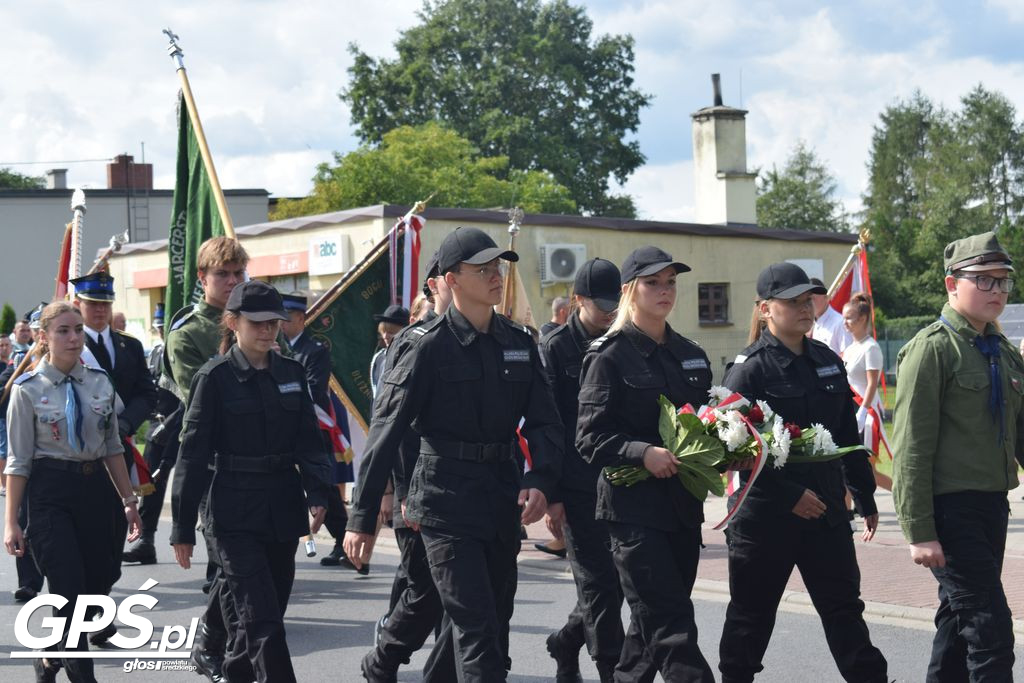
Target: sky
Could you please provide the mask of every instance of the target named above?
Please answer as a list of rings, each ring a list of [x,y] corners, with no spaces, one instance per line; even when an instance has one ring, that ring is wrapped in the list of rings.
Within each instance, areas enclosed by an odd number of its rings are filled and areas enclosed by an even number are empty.
[[[0,3],[0,63],[6,65],[0,83],[0,166],[37,176],[52,167],[67,167],[70,186],[106,187],[105,160],[124,152],[154,165],[155,187],[172,189],[176,134],[175,104],[178,82],[161,30],[170,26],[180,37],[185,63],[221,181],[224,188],[264,188],[277,197],[308,194],[316,165],[359,146],[346,106],[336,95],[347,84],[350,42],[374,57],[394,57],[393,44],[403,30],[418,24],[419,0],[191,1],[137,3],[42,1]],[[630,33],[636,41],[635,84],[653,98],[635,135],[647,160],[623,186],[636,199],[641,219],[693,220],[694,202],[690,113],[711,104],[710,73],[721,72],[725,104],[747,109],[748,166],[752,169],[782,166],[798,141],[804,140],[830,168],[838,182],[838,194],[850,212],[860,209],[873,128],[884,108],[918,90],[941,105],[956,109],[959,99],[978,83],[1001,92],[1024,111],[1024,57],[1019,38],[1024,26],[1024,3],[1019,0],[835,2],[732,0],[572,0],[585,7],[594,24],[594,35]]]

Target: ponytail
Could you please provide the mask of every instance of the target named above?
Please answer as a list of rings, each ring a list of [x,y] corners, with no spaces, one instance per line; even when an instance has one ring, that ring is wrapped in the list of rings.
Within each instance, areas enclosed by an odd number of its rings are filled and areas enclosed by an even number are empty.
[[[747,344],[752,344],[759,339],[767,324],[760,311],[760,306],[762,301],[758,300],[754,302]]]

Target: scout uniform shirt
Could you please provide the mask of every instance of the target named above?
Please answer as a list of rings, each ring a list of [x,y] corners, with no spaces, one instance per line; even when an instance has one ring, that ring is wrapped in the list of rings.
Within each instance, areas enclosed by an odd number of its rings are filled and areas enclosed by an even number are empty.
[[[1024,461],[1024,444],[1019,437],[1024,419],[1024,362],[1015,348],[989,322],[984,335],[999,335],[999,376],[1002,383],[1003,428],[1001,437],[999,419],[990,413],[990,362],[974,344],[979,332],[947,303],[942,310],[942,318],[918,333],[898,354],[896,402],[894,412],[894,501],[901,526],[909,543],[937,540],[933,511],[933,496],[964,491],[1005,492],[1018,486],[1017,462]]]
[[[195,305],[183,308],[174,315],[166,341],[165,368],[171,370],[161,374],[162,386],[175,392],[185,405],[187,404],[193,377],[206,362],[217,355],[222,335],[220,324],[223,310],[203,301]]]
[[[76,363],[67,376],[43,358],[35,370],[18,378],[13,386],[7,416],[9,450],[5,474],[30,477],[34,458],[49,458],[72,461],[93,461],[124,452],[118,433],[113,382],[103,370]],[[72,422],[80,419],[81,449],[76,448],[68,439],[69,415]],[[77,411],[68,394],[69,382],[79,406]]]

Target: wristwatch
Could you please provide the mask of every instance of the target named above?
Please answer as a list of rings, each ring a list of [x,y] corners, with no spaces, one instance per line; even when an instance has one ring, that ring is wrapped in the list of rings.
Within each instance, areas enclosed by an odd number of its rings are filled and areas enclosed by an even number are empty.
[[[125,507],[131,504],[138,504],[139,500],[136,495],[132,494],[132,495],[122,498],[122,502]]]

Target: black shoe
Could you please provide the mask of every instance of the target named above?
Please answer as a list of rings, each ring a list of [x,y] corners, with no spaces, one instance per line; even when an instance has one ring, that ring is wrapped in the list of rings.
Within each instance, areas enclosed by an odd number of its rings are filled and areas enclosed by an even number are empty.
[[[193,650],[191,657],[191,661],[196,665],[198,673],[204,676],[214,683],[222,683],[226,680],[223,674],[223,657],[199,650]]]
[[[89,642],[96,646],[100,646],[106,644],[111,637],[117,633],[117,627],[112,623],[89,636]]]
[[[16,602],[26,602],[34,598],[38,595],[38,591],[30,586],[21,586],[12,593]]]
[[[155,547],[152,541],[140,540],[135,546],[122,554],[122,561],[128,563],[137,563],[141,565],[149,565],[157,563]]]
[[[387,623],[389,615],[385,615],[375,622],[374,629],[374,646],[376,647],[379,643],[381,633],[384,627]]]
[[[379,665],[375,655],[376,651],[373,650],[363,657],[361,664],[361,671],[364,679],[371,683],[397,683],[397,671],[389,672]]]
[[[344,555],[339,561],[340,566],[355,571],[362,576],[369,575],[370,567],[369,563],[364,563],[358,570],[353,563]]]
[[[535,543],[534,546],[539,551],[564,559],[566,558],[567,552],[565,548],[559,549],[553,549],[542,543]]]
[[[341,541],[336,541],[331,552],[325,556],[321,558],[320,563],[323,566],[337,566],[341,563],[341,559],[346,557]]]
[[[600,683],[614,683],[614,671],[617,663],[613,661],[607,661],[597,660],[595,662],[599,675]]]
[[[54,683],[57,679],[57,674],[61,667],[52,663],[45,663],[46,660],[42,657],[33,659],[33,666],[35,674],[35,679],[36,683]]]
[[[566,648],[556,633],[552,633],[546,640],[547,650],[556,663],[556,674],[555,679],[556,683],[582,683],[583,680],[579,669],[579,650],[574,652]]]

